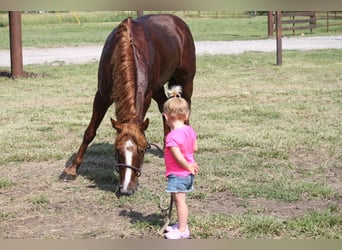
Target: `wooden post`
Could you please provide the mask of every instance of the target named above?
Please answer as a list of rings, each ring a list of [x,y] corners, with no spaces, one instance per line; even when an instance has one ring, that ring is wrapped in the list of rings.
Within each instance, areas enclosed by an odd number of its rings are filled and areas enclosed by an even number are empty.
[[[292,18],[292,34],[295,35],[295,15],[293,15]]]
[[[9,11],[9,26],[10,44],[11,66],[11,74],[13,78],[15,78],[23,76],[23,68],[22,47],[22,43],[21,22],[21,12],[19,11]]]
[[[281,19],[281,15],[282,17],[281,11],[276,11],[276,34],[277,54],[277,65],[282,65],[282,34]]]
[[[142,16],[143,16],[143,11],[142,10],[138,10],[137,12],[137,16],[138,18]]]
[[[268,36],[269,38],[273,37],[273,23],[274,25],[273,11],[268,11]]]

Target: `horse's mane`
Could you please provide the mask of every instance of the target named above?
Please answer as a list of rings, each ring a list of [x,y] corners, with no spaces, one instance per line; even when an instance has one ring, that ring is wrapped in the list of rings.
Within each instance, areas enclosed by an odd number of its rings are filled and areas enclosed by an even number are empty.
[[[114,65],[112,73],[113,88],[112,91],[112,97],[116,105],[116,117],[119,122],[126,122],[132,120],[136,120],[137,114],[135,104],[136,89],[135,80],[135,70],[133,51],[132,45],[133,41],[131,29],[131,18],[128,18],[118,26],[116,31],[117,41],[112,59],[112,62]]]

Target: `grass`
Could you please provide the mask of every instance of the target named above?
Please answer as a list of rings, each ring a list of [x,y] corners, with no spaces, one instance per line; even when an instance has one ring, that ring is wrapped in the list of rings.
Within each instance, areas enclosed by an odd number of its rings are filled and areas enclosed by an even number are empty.
[[[319,51],[283,52],[284,64],[280,67],[274,66],[274,55],[270,53],[247,53],[237,56],[201,56],[197,58],[198,70],[195,80],[191,121],[198,133],[200,149],[196,157],[201,169],[196,179],[196,190],[189,196],[190,224],[195,238],[317,238],[329,239],[342,238],[341,195],[341,170],[342,134],[341,119],[342,101],[341,50],[317,50]],[[75,206],[79,210],[85,207],[112,211],[121,207],[120,218],[131,221],[131,226],[123,237],[149,237],[161,227],[160,214],[149,214],[163,188],[163,168],[158,168],[160,175],[143,176],[143,182],[136,195],[118,200],[113,194],[111,184],[115,176],[109,159],[113,158],[111,145],[115,134],[109,123],[109,117],[114,115],[114,109],[110,109],[98,131],[94,144],[87,153],[87,164],[95,166],[103,171],[84,168],[82,176],[75,183],[60,190],[55,181],[56,175],[46,177],[44,171],[35,170],[67,160],[78,147],[90,117],[93,97],[96,90],[97,63],[80,65],[28,65],[25,70],[36,73],[35,77],[12,80],[0,77],[0,137],[0,152],[1,192],[6,192],[11,197],[0,210],[0,223],[20,217],[20,210],[16,204],[21,201],[40,208],[30,211],[40,218],[66,213],[77,221],[82,219],[75,216],[70,207]],[[147,115],[150,119],[150,126],[145,134],[151,142],[162,143],[161,119],[156,106],[153,102]],[[103,224],[102,227],[80,230],[70,237],[80,238],[113,237]],[[150,167],[162,166],[164,161],[148,153],[145,160]],[[32,179],[37,184],[21,198],[14,195]],[[82,192],[70,200],[60,193],[74,194]],[[102,187],[82,191],[81,185]],[[45,235],[49,239],[55,235]],[[97,218],[102,219],[101,211]]]
[[[48,204],[50,203],[49,199],[45,196],[43,195],[39,195],[41,196],[36,196],[28,198],[27,201],[28,202],[34,205],[41,205]]]
[[[137,16],[135,11],[118,12],[103,11],[101,12],[63,12],[39,14],[25,13],[22,14],[22,33],[23,47],[50,47],[77,46],[98,44],[102,45],[107,36],[120,21],[129,16]],[[207,40],[239,40],[262,39],[268,38],[267,29],[267,16],[259,16],[252,18],[248,17],[242,18],[202,18],[190,17],[182,12],[172,12],[185,20],[189,26],[196,41]],[[336,35],[341,34],[341,25],[331,26],[329,32],[324,29],[325,21],[321,19],[317,24],[322,27],[314,30],[312,34],[307,30],[300,31],[300,34],[309,35]],[[0,13],[0,37],[8,37],[8,13]],[[9,48],[9,39],[0,39],[0,49]],[[331,25],[341,23],[337,20],[330,20]],[[283,33],[287,36],[292,36],[292,31]],[[147,15],[151,12],[145,12]],[[58,39],[55,38],[58,33]]]
[[[225,216],[216,214],[201,218],[201,220],[197,220],[192,217],[191,222],[199,237],[204,238],[229,239],[235,238],[252,239],[286,238],[291,239],[305,239],[309,238],[314,239],[341,239],[341,235],[342,231],[340,226],[342,222],[342,216],[340,212],[331,212],[329,208],[321,212],[311,212],[302,217],[286,220],[281,220],[275,217],[269,216],[248,214],[241,216]]]
[[[14,185],[14,183],[4,178],[0,178],[0,189],[8,188],[9,187],[13,185]]]

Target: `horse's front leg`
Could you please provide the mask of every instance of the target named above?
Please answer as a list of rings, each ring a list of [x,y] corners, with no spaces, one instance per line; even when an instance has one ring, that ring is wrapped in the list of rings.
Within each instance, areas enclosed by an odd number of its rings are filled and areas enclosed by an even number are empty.
[[[83,140],[73,161],[70,165],[66,167],[62,173],[59,178],[65,181],[70,180],[74,180],[77,176],[78,169],[83,159],[84,154],[88,146],[92,141],[96,135],[97,128],[98,128],[108,108],[112,104],[103,100],[99,92],[97,92],[94,99],[92,116],[89,124],[87,128],[84,133]]]

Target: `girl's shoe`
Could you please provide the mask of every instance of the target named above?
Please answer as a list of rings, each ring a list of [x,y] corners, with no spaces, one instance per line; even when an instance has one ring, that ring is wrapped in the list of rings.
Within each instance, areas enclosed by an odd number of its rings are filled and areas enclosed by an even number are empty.
[[[174,229],[174,230],[169,232],[165,234],[165,238],[168,239],[186,239],[190,237],[190,232],[188,226],[185,231],[186,232],[181,232],[177,229],[179,228]]]
[[[175,230],[176,229],[178,229],[178,223],[175,224],[171,226],[167,226],[166,231],[167,232],[171,232]]]

